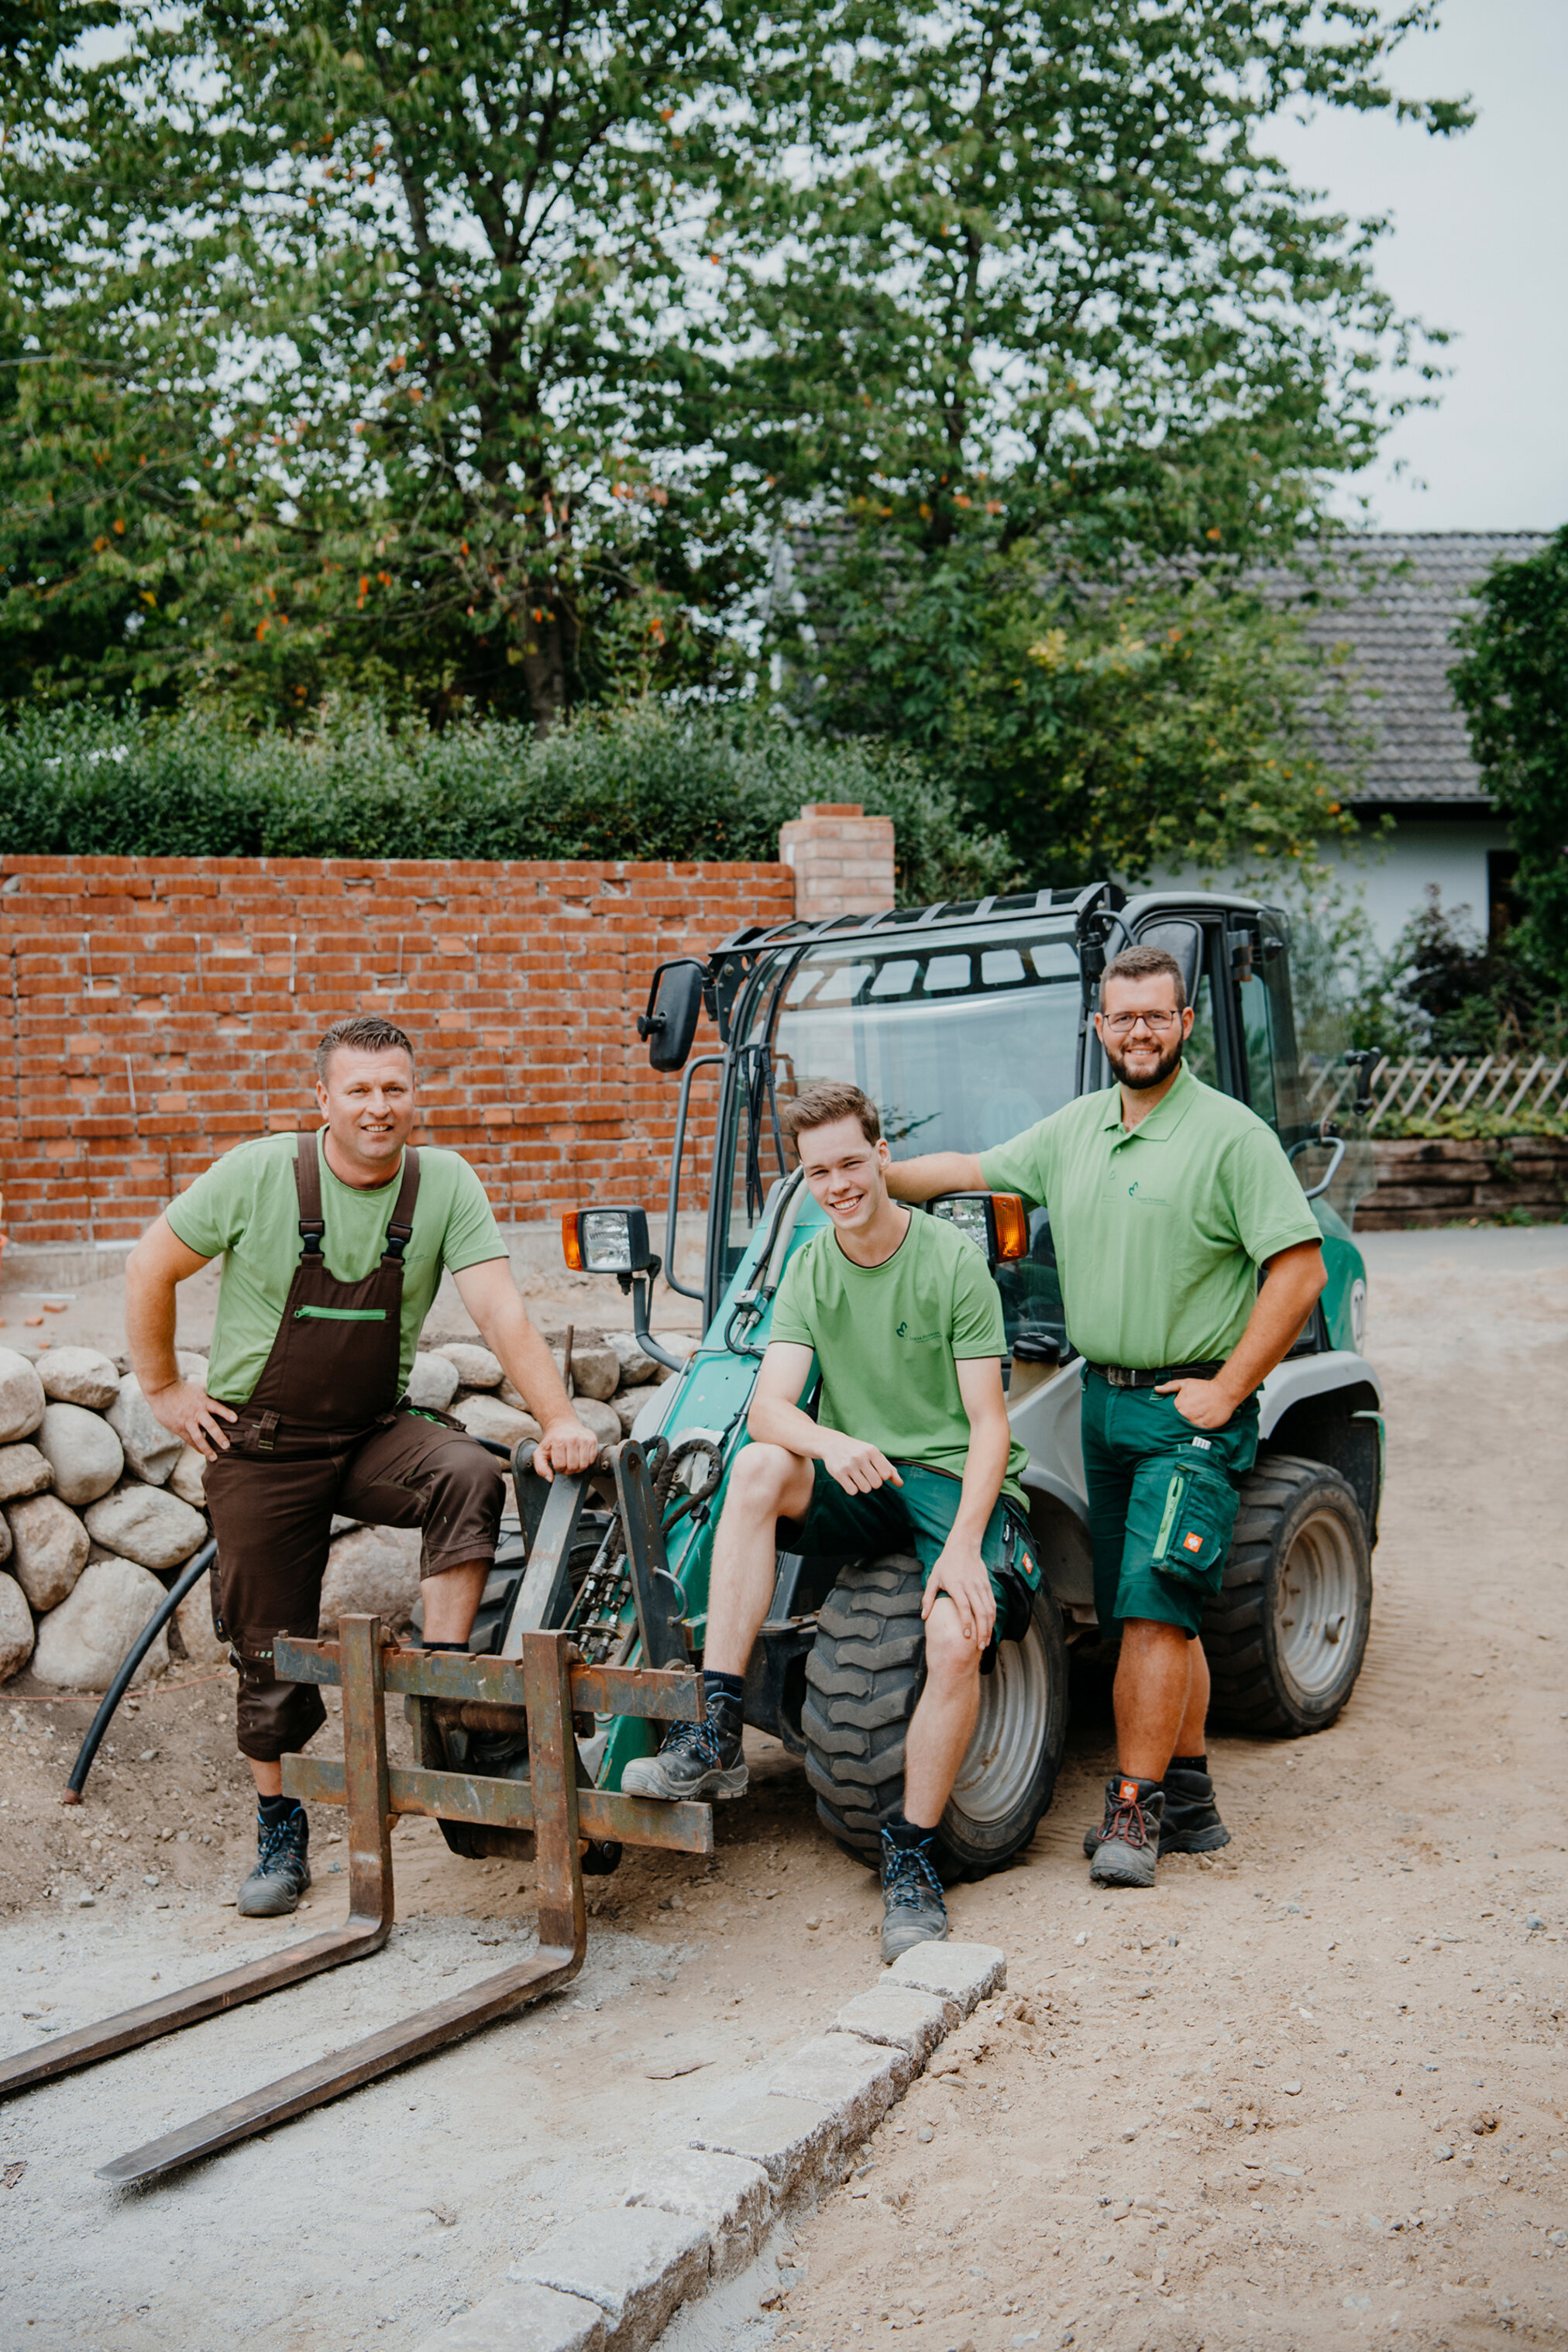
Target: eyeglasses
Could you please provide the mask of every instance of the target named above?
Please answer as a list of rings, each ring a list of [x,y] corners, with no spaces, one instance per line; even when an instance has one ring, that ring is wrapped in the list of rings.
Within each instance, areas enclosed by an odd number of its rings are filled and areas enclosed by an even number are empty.
[[[1125,1036],[1141,1024],[1148,1028],[1152,1034],[1163,1034],[1181,1022],[1183,1015],[1179,1011],[1167,1011],[1122,1013],[1100,1016],[1104,1028],[1111,1036]]]

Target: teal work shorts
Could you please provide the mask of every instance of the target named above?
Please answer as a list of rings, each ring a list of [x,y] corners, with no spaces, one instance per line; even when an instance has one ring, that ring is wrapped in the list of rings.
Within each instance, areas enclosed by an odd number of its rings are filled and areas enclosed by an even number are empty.
[[[1130,1619],[1172,1623],[1195,1638],[1205,1601],[1219,1592],[1237,1512],[1241,1483],[1255,1463],[1258,1441],[1258,1403],[1254,1394],[1220,1430],[1200,1431],[1177,1412],[1174,1398],[1151,1390],[1118,1389],[1092,1372],[1085,1372],[1081,1420],[1097,1615],[1101,1633],[1111,1637]]]
[[[887,1485],[868,1494],[847,1494],[819,1461],[815,1466],[813,1500],[803,1520],[779,1522],[780,1547],[805,1554],[869,1557],[887,1552],[913,1551],[927,1581],[950,1535],[962,1496],[962,1482],[948,1474],[905,1462],[896,1462],[902,1486]],[[999,1497],[987,1523],[980,1548],[997,1603],[996,1639],[1017,1641],[1028,1628],[1030,1596],[1039,1588],[1040,1571],[1026,1526],[1014,1506]]]

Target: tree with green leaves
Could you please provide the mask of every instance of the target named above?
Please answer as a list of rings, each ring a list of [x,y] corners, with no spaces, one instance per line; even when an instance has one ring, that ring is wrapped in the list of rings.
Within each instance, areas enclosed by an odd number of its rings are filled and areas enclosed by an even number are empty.
[[[1534,558],[1495,565],[1478,591],[1476,609],[1455,631],[1462,656],[1449,675],[1456,697],[1466,714],[1475,757],[1500,813],[1507,816],[1520,857],[1517,887],[1526,911],[1515,945],[1546,986],[1559,993],[1568,991],[1568,532],[1566,526]]]
[[[713,675],[722,616],[751,560],[727,509],[724,467],[710,446],[715,373],[688,328],[704,221],[721,194],[754,168],[775,84],[787,85],[793,54],[751,0],[205,0],[174,16],[124,19],[127,47],[112,58],[57,51],[32,77],[7,152],[9,448],[3,488],[7,687],[212,694],[284,709],[333,685],[416,698],[434,710],[476,704],[551,720],[584,693]]]

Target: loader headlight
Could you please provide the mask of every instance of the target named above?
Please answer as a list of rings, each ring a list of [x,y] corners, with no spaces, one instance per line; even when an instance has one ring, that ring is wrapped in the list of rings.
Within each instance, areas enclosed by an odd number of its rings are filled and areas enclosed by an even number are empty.
[[[592,1273],[635,1274],[647,1270],[651,1261],[646,1211],[639,1207],[602,1207],[565,1213],[562,1219],[563,1256],[569,1269]]]
[[[950,1223],[979,1247],[990,1265],[1023,1258],[1028,1253],[1028,1217],[1020,1196],[985,1192],[954,1193],[937,1197],[929,1203],[930,1213]]]

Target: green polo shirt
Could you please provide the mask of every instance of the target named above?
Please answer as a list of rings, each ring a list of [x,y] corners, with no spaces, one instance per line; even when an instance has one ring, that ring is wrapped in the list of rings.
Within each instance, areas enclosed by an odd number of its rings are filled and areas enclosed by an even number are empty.
[[[1196,1080],[1184,1066],[1166,1096],[1135,1129],[1123,1129],[1119,1085],[1077,1099],[1034,1127],[981,1156],[982,1181],[993,1191],[1018,1193],[1049,1211],[1069,1339],[1088,1360],[1142,1369],[1227,1358],[1241,1337],[1257,1297],[1257,1268],[1284,1248],[1321,1239],[1319,1227],[1289,1160],[1272,1130],[1248,1108]]]
[[[202,1256],[223,1260],[207,1383],[210,1396],[237,1407],[249,1399],[277,1337],[301,1248],[294,1165],[297,1148],[318,1150],[325,1233],[322,1252],[330,1273],[344,1283],[358,1282],[373,1271],[381,1259],[404,1163],[384,1185],[360,1192],[341,1182],[328,1165],[319,1135],[286,1132],[237,1145],[214,1163],[165,1210],[167,1222],[178,1239]],[[473,1169],[454,1150],[422,1146],[412,1235],[404,1258],[399,1382],[407,1381],[421,1329],[446,1266],[454,1272],[509,1255],[482,1184]]]

